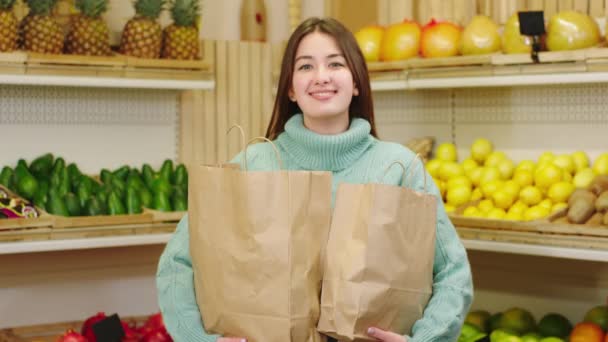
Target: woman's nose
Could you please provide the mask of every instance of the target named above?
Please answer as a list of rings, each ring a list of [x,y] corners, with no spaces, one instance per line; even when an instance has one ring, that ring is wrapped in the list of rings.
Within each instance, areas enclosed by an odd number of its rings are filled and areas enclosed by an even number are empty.
[[[319,69],[318,67],[315,76],[315,83],[318,84],[325,84],[329,83],[331,79],[329,71],[325,68],[324,67],[320,67]]]

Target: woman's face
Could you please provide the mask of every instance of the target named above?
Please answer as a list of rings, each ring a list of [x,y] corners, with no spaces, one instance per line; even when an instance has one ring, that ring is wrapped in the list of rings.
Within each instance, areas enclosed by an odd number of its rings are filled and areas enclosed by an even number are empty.
[[[343,54],[337,45],[333,37],[321,32],[313,32],[302,39],[296,52],[292,86],[289,92],[290,99],[296,102],[302,111],[306,121],[323,122],[348,121],[350,104],[353,96],[358,96],[358,90],[354,84],[352,74],[347,65]]]

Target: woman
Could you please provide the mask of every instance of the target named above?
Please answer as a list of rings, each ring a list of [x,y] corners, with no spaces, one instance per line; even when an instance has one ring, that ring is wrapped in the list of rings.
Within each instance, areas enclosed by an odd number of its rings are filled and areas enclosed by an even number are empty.
[[[284,54],[280,79],[272,116],[266,136],[274,141],[280,152],[285,169],[300,170],[320,170],[332,172],[332,204],[338,183],[367,183],[377,181],[383,172],[393,161],[398,160],[409,166],[415,155],[402,145],[377,140],[370,84],[365,61],[351,32],[334,19],[311,18],[303,22],[291,36]],[[422,318],[413,325],[411,338],[370,326],[368,333],[377,340],[390,342],[405,341],[456,341],[462,324],[472,300],[472,280],[466,253],[445,211],[437,188],[432,183],[429,190],[437,197],[438,204],[436,241],[433,280],[433,293]],[[246,340],[247,336],[240,338],[225,338],[206,334],[194,294],[193,274],[188,242],[188,218],[184,217],[161,257],[157,277],[160,307],[168,330],[176,341],[206,341],[233,342]],[[248,170],[276,170],[276,157],[269,143],[251,145],[247,154]],[[387,173],[384,183],[401,185],[401,173]],[[418,174],[413,187],[419,191],[423,190],[423,174]],[[240,162],[241,154],[233,161]]]

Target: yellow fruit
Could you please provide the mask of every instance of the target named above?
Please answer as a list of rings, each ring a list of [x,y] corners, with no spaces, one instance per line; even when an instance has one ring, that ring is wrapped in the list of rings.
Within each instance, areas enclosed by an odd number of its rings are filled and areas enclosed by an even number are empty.
[[[493,149],[493,145],[489,140],[482,138],[477,138],[471,146],[471,156],[477,163],[483,164],[488,156],[492,153]]]
[[[516,181],[512,180],[509,180],[504,183],[502,190],[513,196],[516,199],[519,195],[520,190],[521,192],[521,187]]]
[[[571,157],[575,166],[575,171],[578,172],[581,170],[589,167],[589,159],[586,153],[582,151],[577,151],[573,153],[572,152]]]
[[[427,162],[425,166],[430,175],[434,178],[438,178],[439,170],[443,161],[436,159],[432,159]]]
[[[587,188],[591,183],[595,177],[595,172],[590,168],[584,168],[577,172],[572,181],[573,185],[577,188]]]
[[[535,185],[541,189],[548,189],[551,185],[561,181],[563,178],[563,174],[562,170],[558,167],[554,165],[550,164],[540,168],[536,170],[534,178],[535,182]]]
[[[517,200],[511,207],[509,210],[509,212],[513,211],[515,212],[519,212],[520,214],[524,214],[522,213],[530,207],[522,201],[521,200]]]
[[[481,200],[477,206],[480,211],[484,213],[487,213],[494,208],[494,204],[493,204],[492,200],[488,199],[483,199],[485,200]]]
[[[498,168],[494,167],[485,167],[481,175],[480,181],[480,185],[482,185],[489,182],[501,180],[502,179],[501,174]]]
[[[472,189],[472,184],[468,177],[467,177],[463,175],[461,176],[457,176],[449,179],[446,183],[447,190],[448,189],[449,189],[456,186],[465,186]]]
[[[479,167],[470,171],[467,175],[473,184],[475,186],[479,186],[481,182],[482,176],[485,168]]]
[[[608,175],[608,153],[602,153],[595,161],[593,165],[593,170],[596,174],[597,175]]]
[[[561,203],[557,203],[553,204],[552,208],[551,209],[551,213],[554,213],[562,210],[568,207],[568,204],[563,202],[559,202]]]
[[[422,56],[427,58],[442,57],[448,57],[458,55],[461,36],[461,28],[454,24],[447,22],[437,22],[434,19],[422,28],[420,51]]]
[[[522,187],[529,186],[527,185],[531,185],[534,183],[534,179],[533,174],[531,171],[523,170],[520,170],[516,171],[513,177],[513,181],[517,183]]]
[[[450,204],[446,204],[445,203],[444,208],[447,213],[452,213],[456,211],[456,207]]]
[[[468,174],[468,172],[478,167],[479,167],[476,161],[471,158],[468,158],[464,160],[463,161],[461,164],[464,170],[465,170],[465,174],[469,175]]]
[[[522,160],[517,166],[515,172],[522,170],[531,171],[529,172],[534,172],[536,168],[536,164],[531,160]]]
[[[371,62],[378,61],[380,56],[380,51],[381,43],[384,33],[384,28],[379,26],[367,26],[358,31],[354,35],[366,61]]]
[[[418,55],[421,33],[421,29],[417,22],[410,21],[403,22],[391,25],[385,30],[381,44],[380,59],[386,61],[404,60]]]
[[[554,158],[555,160],[555,155],[551,152],[543,152],[539,157],[538,161],[539,165],[541,163],[549,163],[553,161]]]
[[[459,176],[463,176],[464,174],[464,170],[463,170],[461,165],[460,165],[455,162],[443,162],[440,167],[439,169],[439,173],[438,175],[441,180],[447,181],[452,178]]]
[[[534,206],[529,208],[525,211],[523,215],[523,219],[526,221],[536,220],[547,217],[550,213],[550,209],[540,206]]]
[[[503,31],[502,42],[502,46],[503,52],[508,54],[523,53],[531,53],[532,39],[531,37],[521,35],[520,30],[520,25],[518,15],[519,14],[515,13],[507,20]]]
[[[439,179],[433,179],[436,185],[439,190],[442,197],[445,197],[447,187],[445,182]]]
[[[485,198],[486,198],[490,199],[494,193],[502,187],[503,183],[501,180],[494,180],[482,184],[481,186],[481,190]]]
[[[516,221],[520,221],[523,220],[523,216],[522,212],[508,211],[503,219],[508,220]]]
[[[542,201],[543,197],[542,193],[540,189],[534,186],[526,186],[520,191],[519,198],[523,203],[529,206],[533,206],[536,205]]]
[[[495,207],[503,209],[509,209],[513,203],[515,199],[515,196],[514,196],[509,193],[508,193],[501,189],[499,189],[492,194],[492,199],[495,205]]]
[[[551,210],[553,206],[553,202],[551,199],[547,198],[543,199],[537,206],[542,207],[546,209],[549,211]]]
[[[497,167],[502,160],[507,159],[507,157],[504,152],[500,151],[494,151],[488,156],[484,164],[484,166],[489,167]]]
[[[456,147],[454,144],[450,143],[441,143],[437,148],[436,152],[435,157],[440,160],[450,162],[456,162],[457,160],[457,152]]]
[[[504,209],[498,208],[493,208],[486,214],[486,218],[493,219],[504,219],[507,213],[506,213]]]
[[[553,164],[559,167],[567,172],[571,174],[575,171],[575,164],[573,158],[569,155],[559,155],[553,160]]]
[[[564,170],[562,170],[562,180],[566,182],[570,182],[571,183],[573,178],[571,174],[568,172]]]
[[[501,178],[504,180],[511,179],[513,175],[515,167],[514,163],[509,159],[504,159],[499,162],[497,166],[501,174]]]
[[[483,198],[483,194],[480,188],[475,188],[472,193],[471,197],[471,201],[475,201]]]
[[[549,21],[547,30],[546,45],[549,51],[576,50],[594,46],[598,44],[600,40],[600,31],[597,23],[591,16],[575,11],[569,10],[567,11],[562,11],[552,16]]]
[[[463,213],[463,216],[468,217],[476,217],[480,218],[485,216],[484,215],[478,208],[474,206],[470,206],[465,209]]]
[[[572,183],[562,181],[551,185],[547,193],[548,198],[555,203],[563,202],[567,202],[569,197],[575,189],[575,187]]]
[[[493,22],[491,18],[482,15],[474,16],[463,32],[461,42],[460,50],[463,55],[472,55],[493,53],[501,49],[501,38],[499,32],[499,28],[497,24]]]
[[[447,199],[447,203],[457,207],[465,204],[469,202],[471,198],[472,192],[471,188],[468,186],[453,186],[455,187],[448,188],[446,197]]]

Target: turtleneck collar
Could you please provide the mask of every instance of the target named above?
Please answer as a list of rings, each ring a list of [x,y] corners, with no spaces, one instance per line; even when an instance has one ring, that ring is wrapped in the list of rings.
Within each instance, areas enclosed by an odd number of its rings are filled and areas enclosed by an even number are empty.
[[[338,171],[346,168],[353,164],[367,149],[374,140],[374,137],[370,135],[371,127],[367,120],[359,118],[352,119],[348,130],[342,133],[334,135],[321,135],[310,130],[304,126],[302,114],[296,114],[289,119],[285,125],[285,131],[278,136],[277,143],[294,159],[296,163],[309,170]]]

